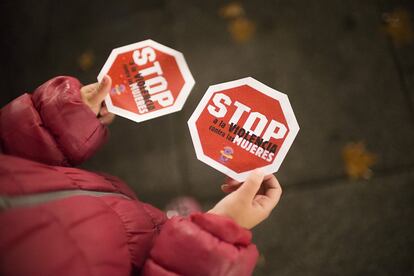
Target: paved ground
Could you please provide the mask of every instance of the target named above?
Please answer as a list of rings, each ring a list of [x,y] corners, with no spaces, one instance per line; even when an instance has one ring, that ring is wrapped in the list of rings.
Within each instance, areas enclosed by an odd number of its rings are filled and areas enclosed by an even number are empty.
[[[247,1],[243,3],[247,16],[256,25],[256,33],[248,42],[240,44],[234,41],[227,30],[228,20],[220,17],[218,12],[225,2],[221,1],[125,1],[123,5],[98,1],[71,1],[64,5],[58,1],[42,0],[34,4],[29,1],[2,3],[5,14],[2,18],[2,62],[0,68],[3,89],[0,100],[3,105],[24,91],[31,90],[52,76],[62,74],[76,75],[85,83],[93,81],[112,48],[148,38],[153,39],[183,52],[197,83],[182,112],[138,124],[119,118],[111,127],[112,137],[108,144],[84,166],[89,169],[109,172],[126,180],[143,199],[161,207],[172,197],[185,194],[194,196],[208,208],[222,196],[219,187],[223,176],[197,160],[186,125],[186,121],[209,85],[250,76],[288,94],[301,128],[300,132],[278,174],[285,192],[280,205],[268,221],[255,229],[255,239],[263,255],[255,275],[413,275],[414,160],[414,44],[397,45],[383,32],[385,15],[400,7],[414,17],[412,1],[348,1],[330,0],[308,1]],[[345,173],[341,152],[346,143],[363,140],[368,149],[378,156],[378,163],[373,167],[374,175],[370,180],[349,181]],[[85,71],[79,68],[77,58],[86,51],[92,51],[95,57],[92,67]]]

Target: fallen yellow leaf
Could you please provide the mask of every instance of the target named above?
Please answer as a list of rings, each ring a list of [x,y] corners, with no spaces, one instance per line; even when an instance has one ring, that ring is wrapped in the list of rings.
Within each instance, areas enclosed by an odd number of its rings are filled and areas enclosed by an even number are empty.
[[[238,17],[244,15],[244,9],[242,5],[240,3],[236,2],[232,2],[224,6],[219,10],[219,14],[222,18],[229,19]]]
[[[255,23],[248,19],[244,17],[239,17],[229,22],[228,29],[233,39],[237,42],[241,43],[249,41],[253,36],[255,32],[256,28]]]
[[[78,64],[80,68],[84,71],[88,71],[94,64],[95,60],[95,56],[93,52],[89,50],[81,54],[78,59]]]
[[[342,155],[344,162],[346,172],[349,177],[354,180],[359,179],[367,179],[371,178],[372,174],[371,166],[375,164],[377,159],[376,155],[370,152],[365,148],[365,145],[362,141],[357,143],[350,143],[345,146],[342,151]]]
[[[388,34],[391,39],[396,46],[401,46],[413,43],[414,39],[414,34],[412,22],[410,13],[406,9],[398,8],[393,11],[389,13],[385,13],[383,17],[385,22],[385,26],[382,30],[387,34]]]

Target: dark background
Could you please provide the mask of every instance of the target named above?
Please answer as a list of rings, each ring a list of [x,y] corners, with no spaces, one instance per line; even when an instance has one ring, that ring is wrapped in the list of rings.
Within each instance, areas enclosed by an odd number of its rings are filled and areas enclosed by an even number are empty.
[[[244,15],[255,27],[255,33],[242,44],[234,40],[228,28],[233,19],[225,17],[219,12],[229,1],[156,0],[140,1],[69,1],[41,0],[36,1],[1,1],[1,105],[5,104],[24,92],[31,91],[43,82],[56,75],[74,75],[84,83],[95,82],[97,74],[113,48],[150,38],[183,52],[196,81],[196,85],[181,112],[138,124],[118,117],[111,127],[111,138],[107,145],[83,167],[113,174],[122,178],[134,188],[140,198],[161,208],[174,196],[187,195],[195,197],[207,209],[223,196],[219,188],[224,176],[196,159],[186,122],[209,85],[251,76],[288,95],[301,128],[298,136],[277,175],[284,189],[282,200],[269,219],[254,229],[254,238],[262,255],[254,275],[414,275],[413,256],[414,178],[414,45],[412,40],[401,41],[401,33],[385,32],[394,11],[403,11],[411,17],[411,25],[402,26],[409,31],[413,26],[414,1],[368,0],[364,1],[314,0],[238,1],[245,11]],[[361,141],[377,158],[370,179],[351,180],[346,173],[342,153],[345,145]],[[83,66],[79,60],[83,54]]]

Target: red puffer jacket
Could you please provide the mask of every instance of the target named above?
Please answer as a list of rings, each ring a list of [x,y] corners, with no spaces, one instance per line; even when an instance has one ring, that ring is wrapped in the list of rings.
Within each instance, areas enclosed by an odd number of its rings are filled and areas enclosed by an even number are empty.
[[[79,164],[91,156],[104,142],[108,132],[87,106],[83,104],[80,95],[81,84],[76,79],[69,77],[57,77],[40,86],[33,94],[24,94],[0,110],[0,131],[1,147],[4,154],[0,154],[0,275],[170,275],[251,275],[258,255],[255,245],[251,244],[251,232],[238,226],[230,219],[210,214],[197,213],[188,218],[176,217],[168,220],[161,211],[150,205],[140,202],[129,188],[117,178],[70,167]]]

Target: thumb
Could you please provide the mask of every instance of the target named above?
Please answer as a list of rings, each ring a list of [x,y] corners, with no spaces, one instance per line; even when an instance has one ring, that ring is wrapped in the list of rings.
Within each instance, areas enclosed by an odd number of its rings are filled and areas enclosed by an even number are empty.
[[[239,196],[244,198],[248,200],[253,200],[253,199],[259,190],[263,181],[264,177],[264,173],[259,169],[254,169],[256,170],[252,171],[246,180],[236,192]]]
[[[94,104],[99,105],[101,104],[110,91],[111,89],[112,82],[111,78],[107,75],[105,75],[102,79],[95,93],[91,99],[90,101]]]

